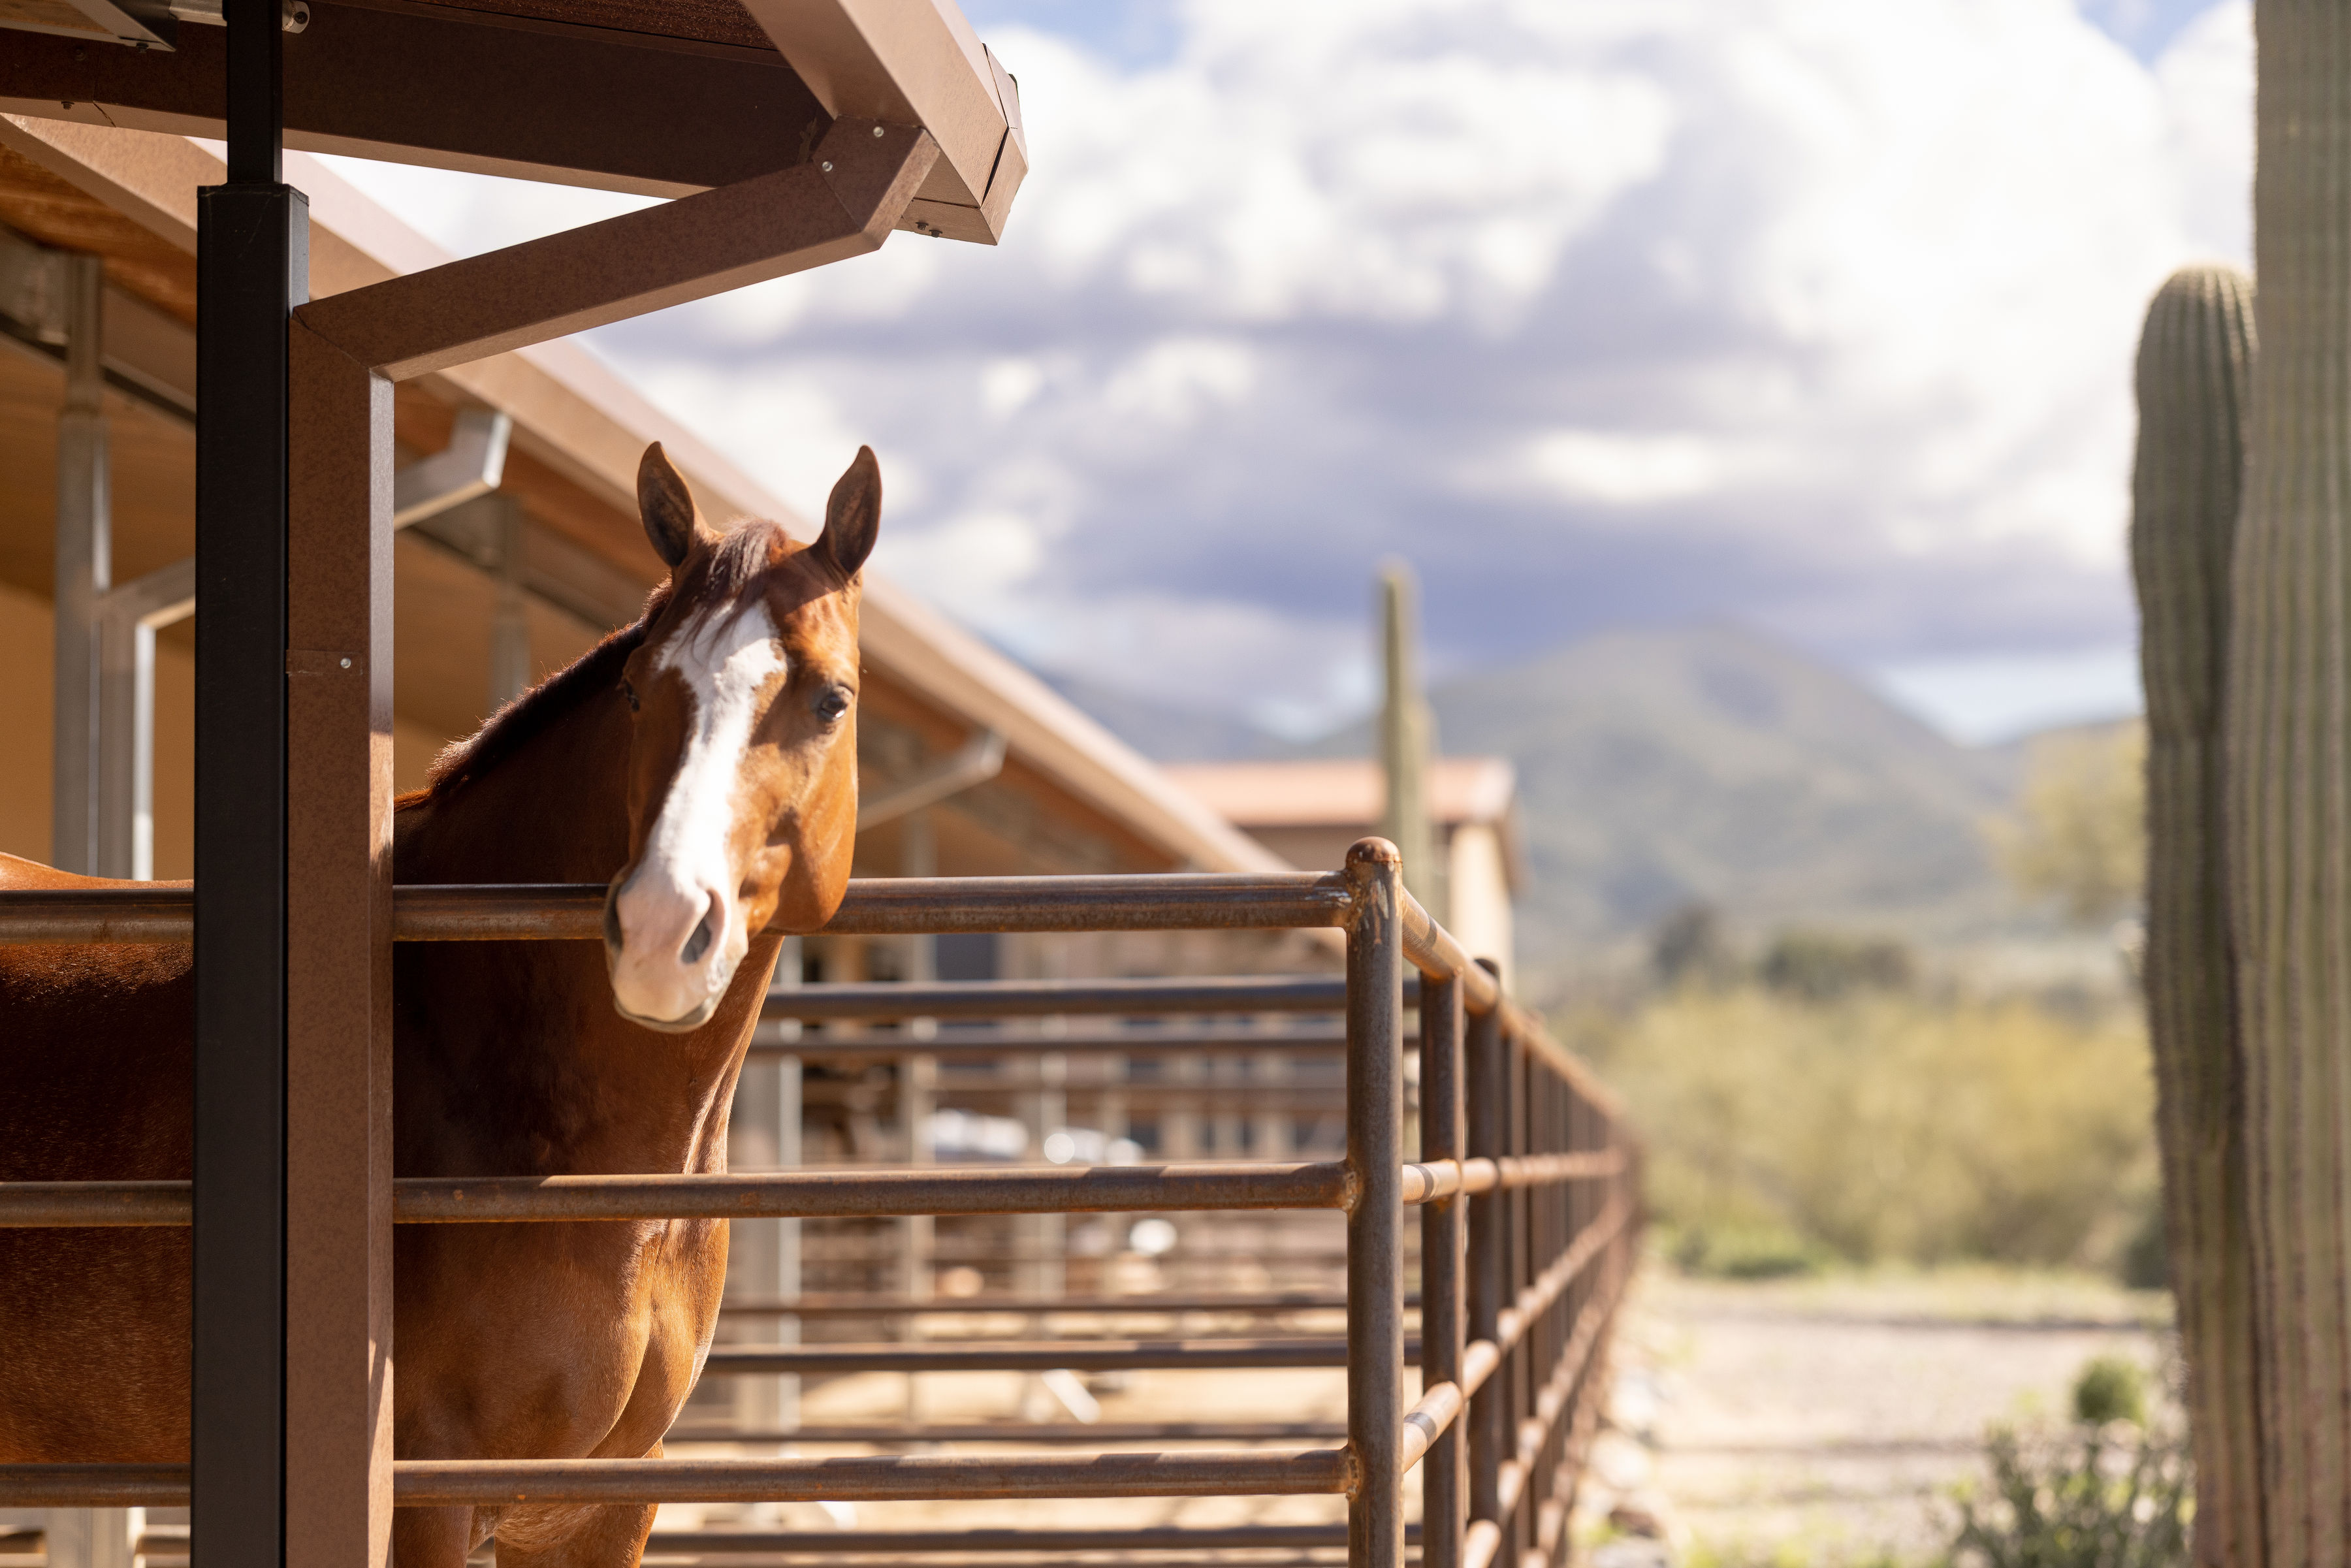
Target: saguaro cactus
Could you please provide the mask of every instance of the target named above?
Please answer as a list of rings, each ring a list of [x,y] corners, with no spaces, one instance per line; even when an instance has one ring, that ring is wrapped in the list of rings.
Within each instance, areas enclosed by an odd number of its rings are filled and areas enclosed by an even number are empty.
[[[1394,843],[1402,856],[1406,886],[1435,917],[1445,920],[1444,883],[1430,812],[1429,771],[1435,746],[1434,721],[1423,695],[1419,673],[1416,584],[1409,566],[1394,559],[1383,565],[1379,587],[1384,684],[1379,738],[1386,799],[1379,824],[1380,835]]]
[[[2321,1568],[2351,1561],[2351,9],[2336,0],[2258,0],[2255,219],[2260,352],[2254,370],[2247,496],[2235,550],[2226,706],[2228,845],[2245,1084],[2246,1191],[2252,1224],[2265,1562]]]
[[[2242,491],[2246,409],[2253,348],[2252,281],[2232,268],[2204,266],[2175,273],[2149,305],[2136,371],[2139,415],[2130,549],[2141,611],[2141,654],[2148,720],[2146,990],[2156,1066],[2166,1224],[2189,1391],[2198,1489],[2198,1560],[2213,1565],[2258,1563],[2261,1525],[2251,1270],[2241,1132],[2242,1086],[2232,955],[2225,900],[2222,700],[2230,619],[2231,563]]]

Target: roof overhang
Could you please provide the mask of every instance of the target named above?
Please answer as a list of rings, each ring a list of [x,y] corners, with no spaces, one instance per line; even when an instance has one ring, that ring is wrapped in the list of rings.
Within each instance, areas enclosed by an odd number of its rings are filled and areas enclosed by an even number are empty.
[[[308,25],[284,44],[285,144],[291,148],[672,198],[736,183],[808,161],[835,118],[870,119],[928,130],[942,155],[897,226],[936,236],[995,243],[1028,167],[1016,86],[949,0],[308,0]],[[9,40],[0,112],[219,139],[225,132],[225,29],[180,23],[167,8],[18,0],[0,10]],[[131,21],[109,28],[89,17],[120,11]]]

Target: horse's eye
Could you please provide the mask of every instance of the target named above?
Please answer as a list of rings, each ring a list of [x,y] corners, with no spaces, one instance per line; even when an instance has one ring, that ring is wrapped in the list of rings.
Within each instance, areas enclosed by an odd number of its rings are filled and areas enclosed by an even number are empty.
[[[850,706],[850,697],[845,689],[839,686],[830,686],[820,695],[814,703],[814,712],[823,722],[831,723],[838,720],[846,713]]]
[[[635,714],[640,708],[639,697],[631,682],[624,678],[621,683],[621,689],[631,711]]]

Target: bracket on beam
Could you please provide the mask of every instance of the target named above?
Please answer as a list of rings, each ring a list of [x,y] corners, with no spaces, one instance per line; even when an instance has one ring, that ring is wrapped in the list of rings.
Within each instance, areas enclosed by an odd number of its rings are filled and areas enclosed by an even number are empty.
[[[930,806],[996,777],[1001,770],[1008,745],[1003,733],[990,728],[976,736],[963,747],[894,789],[861,804],[856,827],[862,831]]]
[[[394,475],[394,528],[402,528],[499,488],[512,427],[512,416],[500,410],[465,410],[457,415],[450,444],[444,451],[401,468]]]

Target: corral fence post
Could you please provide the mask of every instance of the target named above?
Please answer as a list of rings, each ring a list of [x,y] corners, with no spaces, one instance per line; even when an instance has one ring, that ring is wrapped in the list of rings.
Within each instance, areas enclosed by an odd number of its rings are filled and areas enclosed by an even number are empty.
[[[1404,1561],[1403,1478],[1398,1474],[1403,1403],[1402,1198],[1403,1120],[1402,1029],[1404,952],[1402,863],[1393,844],[1366,839],[1350,848],[1344,872],[1353,899],[1346,941],[1346,1161],[1351,1196],[1347,1219],[1347,1427],[1353,1471],[1349,1508],[1349,1568],[1401,1568]]]
[[[1464,1258],[1466,1195],[1457,1194],[1422,1206],[1421,1330],[1423,1390],[1463,1383],[1466,1305]],[[1423,977],[1420,992],[1419,1158],[1425,1163],[1462,1160],[1465,1124],[1462,1071],[1463,996],[1460,978]],[[1468,1452],[1462,1435],[1463,1419],[1458,1416],[1432,1446],[1422,1463],[1422,1568],[1459,1568],[1463,1532],[1467,1523]]]
[[[1501,1007],[1468,1017],[1466,1029],[1467,1151],[1471,1158],[1498,1159],[1507,1155],[1506,1101],[1508,1080]],[[1501,1313],[1508,1301],[1508,1214],[1512,1198],[1499,1187],[1471,1198],[1468,1217],[1468,1333],[1472,1340],[1499,1343]],[[1505,1525],[1499,1498],[1500,1469],[1510,1454],[1508,1368],[1489,1378],[1472,1397],[1466,1414],[1470,1483],[1468,1514],[1490,1532]]]

